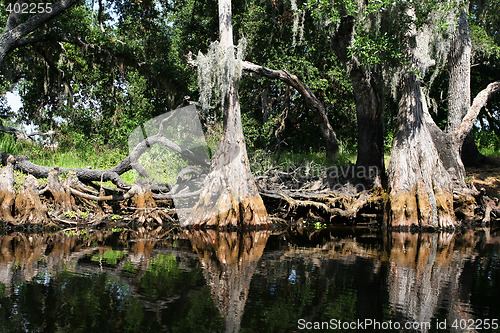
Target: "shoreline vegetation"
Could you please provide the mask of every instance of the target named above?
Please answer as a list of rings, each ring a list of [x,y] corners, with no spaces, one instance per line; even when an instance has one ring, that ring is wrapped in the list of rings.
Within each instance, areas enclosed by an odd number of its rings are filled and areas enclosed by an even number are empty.
[[[493,1],[426,2],[360,1],[261,1],[241,2],[225,0],[173,2],[139,1],[134,2],[58,0],[37,11],[22,12],[23,0],[8,0],[0,5],[0,25],[5,27],[0,35],[0,158],[0,219],[10,226],[96,226],[116,219],[150,228],[177,223],[183,228],[228,230],[239,229],[265,229],[272,225],[312,225],[317,228],[333,224],[367,224],[395,230],[451,230],[475,224],[488,225],[499,217],[498,174],[499,157],[484,156],[477,148],[500,150],[499,76],[500,42],[497,29],[500,7]],[[14,111],[6,100],[7,92],[18,93],[23,106]],[[287,159],[289,153],[310,153],[308,157]],[[23,133],[22,125],[36,127],[37,133]],[[40,145],[17,146],[33,139]],[[467,174],[467,166],[481,167]]]
[[[117,150],[92,155],[87,152],[66,151],[62,150],[44,151],[43,147],[30,143],[15,142],[10,135],[4,134],[0,141],[4,160],[8,160],[9,153],[28,158],[38,165],[45,166],[56,165],[46,178],[36,178],[16,169],[15,164],[3,167],[0,173],[2,181],[2,193],[1,200],[3,230],[38,231],[50,229],[69,230],[85,228],[145,228],[152,231],[160,226],[170,230],[181,228],[172,199],[159,194],[163,189],[143,181],[134,181],[137,176],[132,169],[121,176],[128,188],[120,188],[111,182],[81,182],[72,172],[60,173],[64,168],[99,169],[109,169],[127,156],[124,152]],[[242,229],[293,229],[299,232],[311,232],[331,226],[356,226],[374,228],[386,228],[387,191],[370,183],[369,172],[357,169],[353,163],[355,155],[344,153],[337,157],[337,164],[329,164],[322,153],[297,154],[283,153],[278,164],[275,156],[263,154],[258,151],[250,153],[251,168],[256,177],[258,188],[269,214],[269,223],[262,226],[247,226]],[[467,182],[476,193],[470,196],[468,201],[454,201],[455,217],[461,221],[459,229],[497,224],[499,219],[500,179],[500,167],[492,165],[467,168]],[[388,229],[395,230],[431,231],[448,230],[444,228],[423,228],[413,225],[408,227]],[[490,158],[497,162],[499,153],[489,150]],[[226,227],[219,230],[236,230],[241,228]]]

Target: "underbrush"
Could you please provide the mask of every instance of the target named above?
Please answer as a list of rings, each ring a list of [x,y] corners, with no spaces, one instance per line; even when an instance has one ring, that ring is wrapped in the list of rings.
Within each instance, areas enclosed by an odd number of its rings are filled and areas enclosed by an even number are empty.
[[[496,135],[493,131],[481,131],[475,134],[475,140],[478,146],[478,148],[481,154],[492,157],[500,157],[500,137]]]
[[[123,160],[128,154],[127,149],[120,149],[101,146],[95,147],[90,145],[84,148],[75,149],[67,148],[60,148],[55,151],[51,151],[44,145],[27,142],[16,142],[12,135],[0,135],[0,150],[11,154],[28,156],[31,162],[39,165],[52,167],[57,166],[64,168],[81,168],[90,167],[93,169],[108,169],[113,167]],[[257,174],[265,174],[267,170],[278,167],[284,170],[300,165],[311,164],[327,167],[334,165],[347,165],[356,162],[356,152],[351,152],[341,145],[339,154],[333,162],[327,160],[325,152],[312,152],[306,153],[282,152],[277,163],[277,155],[264,152],[263,150],[254,150],[249,152],[249,157],[252,171]],[[135,171],[129,171],[121,176],[126,183],[132,184],[136,178]],[[175,164],[175,162],[171,155],[169,161]]]
[[[64,168],[81,168],[90,167],[93,169],[108,169],[113,167],[123,160],[128,155],[128,151],[114,148],[104,147],[97,148],[90,146],[85,149],[76,150],[72,149],[59,149],[55,151],[49,150],[45,145],[28,142],[17,142],[12,135],[4,134],[0,136],[0,151],[16,155],[26,155],[32,163],[48,167],[58,166]],[[122,179],[127,183],[131,184],[135,181],[134,171],[129,171],[122,175]]]

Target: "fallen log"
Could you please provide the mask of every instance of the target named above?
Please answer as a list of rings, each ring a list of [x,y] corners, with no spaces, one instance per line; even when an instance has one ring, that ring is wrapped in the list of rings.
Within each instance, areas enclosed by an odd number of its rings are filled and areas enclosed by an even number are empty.
[[[143,176],[147,176],[143,168],[138,161],[139,157],[153,145],[159,144],[172,150],[196,165],[208,168],[210,164],[209,161],[167,139],[160,134],[162,134],[164,123],[170,118],[165,118],[160,125],[158,134],[147,138],[137,144],[135,148],[131,151],[129,155],[114,167],[106,170],[96,170],[89,168],[58,168],[58,174],[65,174],[69,172],[74,172],[80,181],[85,182],[98,181],[103,182],[110,181],[119,188],[128,190],[132,187],[123,181],[120,175],[134,168]],[[31,174],[37,178],[47,178],[50,172],[53,168],[39,165],[32,163],[27,156],[21,155],[14,155],[0,151],[1,160],[3,164],[7,164],[7,159],[12,156],[16,162],[15,168],[22,171],[27,174]]]

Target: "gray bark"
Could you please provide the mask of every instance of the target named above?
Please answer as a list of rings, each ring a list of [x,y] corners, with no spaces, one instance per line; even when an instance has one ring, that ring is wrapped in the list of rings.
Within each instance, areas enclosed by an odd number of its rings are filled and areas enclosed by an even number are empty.
[[[470,66],[471,58],[472,44],[469,26],[467,20],[466,13],[462,11],[459,16],[457,29],[452,40],[448,60],[449,79],[448,100],[448,106],[447,129],[448,133],[453,132],[461,123],[464,116],[466,115],[471,104],[470,80],[471,74]]]
[[[448,99],[447,133],[452,133],[461,123],[463,118],[467,113],[471,104],[470,80],[471,74],[471,63],[472,43],[470,30],[466,11],[461,11],[459,15],[457,28],[452,39],[448,61],[449,78]],[[478,152],[472,132],[469,132],[460,148],[461,159],[465,165],[480,165],[488,159]]]
[[[477,95],[474,99],[472,105],[468,109],[467,114],[463,117],[462,121],[458,127],[451,133],[454,142],[458,148],[462,144],[466,137],[470,132],[477,117],[479,113],[484,106],[492,95],[500,91],[500,81],[496,81],[491,83]]]
[[[11,157],[7,159],[7,163],[5,167],[0,170],[0,221],[5,221],[13,223],[15,220],[13,216],[12,216],[16,193],[14,185],[15,183],[14,171],[15,159]]]
[[[16,47],[16,43],[29,34],[51,19],[62,13],[64,11],[75,4],[77,0],[61,0],[51,5],[52,11],[37,14],[31,17],[21,24],[18,22],[20,14],[12,11],[8,18],[6,27],[0,37],[0,66],[1,66],[6,55]],[[18,1],[21,5],[24,1]]]
[[[402,95],[399,106],[397,131],[395,136],[389,169],[390,195],[390,210],[389,223],[393,226],[407,227],[413,224],[420,226],[430,226],[436,228],[456,227],[453,209],[453,193],[466,193],[465,171],[459,153],[460,148],[466,136],[470,131],[481,109],[492,94],[500,89],[500,82],[494,82],[476,96],[471,107],[466,95],[459,98],[469,87],[470,83],[458,81],[468,79],[468,56],[456,50],[455,58],[458,65],[454,74],[451,95],[458,94],[451,104],[454,115],[465,110],[467,113],[450,133],[444,133],[437,127],[428,113],[418,80],[413,72],[420,69],[422,51],[415,45],[408,45],[407,58],[411,66],[408,73],[402,79]],[[417,30],[414,24],[407,33],[410,40],[417,37]],[[415,19],[415,12],[411,7],[407,13]],[[467,49],[467,42],[462,47]]]
[[[250,225],[266,224],[268,219],[267,212],[250,169],[242,127],[240,105],[238,93],[238,80],[234,77],[227,94],[223,99],[223,133],[219,147],[213,158],[210,172],[205,179],[199,201],[186,221],[182,222],[183,226],[196,225],[215,227],[238,227]],[[232,51],[233,47],[231,16],[231,0],[219,0],[219,21],[220,43],[221,49],[232,53],[225,56],[235,57]]]
[[[390,196],[390,211],[389,222],[392,227],[400,227],[404,228],[414,225],[423,227],[444,228],[455,226],[453,207],[453,185],[449,174],[442,163],[428,127],[424,119],[425,102],[422,96],[420,85],[414,73],[409,73],[402,80],[402,95],[399,106],[397,126],[397,131],[395,135],[389,168]]]
[[[357,116],[358,134],[358,150],[356,166],[364,168],[377,167],[378,173],[374,180],[376,185],[380,186],[385,179],[384,151],[383,136],[384,129],[383,124],[384,98],[383,85],[380,72],[360,65],[356,58],[349,57],[348,48],[351,44],[354,31],[354,17],[350,16],[343,16],[341,22],[331,41],[332,48],[339,59],[348,69],[351,82],[354,92]]]

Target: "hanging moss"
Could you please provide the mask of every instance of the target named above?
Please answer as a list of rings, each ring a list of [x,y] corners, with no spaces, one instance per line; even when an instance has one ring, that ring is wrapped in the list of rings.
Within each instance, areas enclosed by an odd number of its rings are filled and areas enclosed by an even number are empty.
[[[237,47],[231,46],[224,50],[218,41],[212,43],[209,48],[206,54],[199,52],[197,59],[198,65],[198,84],[200,91],[200,103],[204,109],[208,109],[211,104],[217,104],[221,102],[224,96],[228,94],[230,87],[234,82],[238,82],[241,76],[242,70],[241,62],[243,61],[244,54],[246,47],[246,38],[241,38]]]

